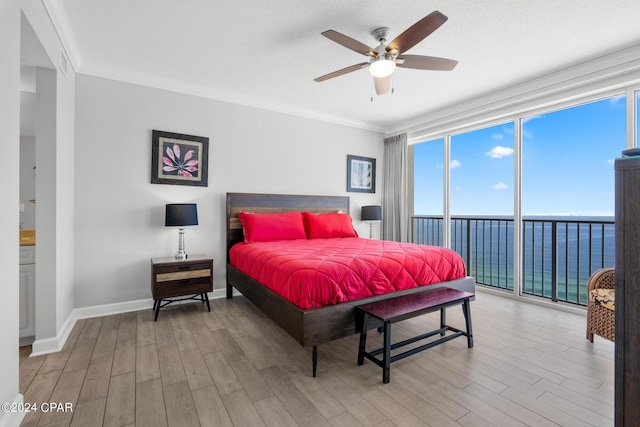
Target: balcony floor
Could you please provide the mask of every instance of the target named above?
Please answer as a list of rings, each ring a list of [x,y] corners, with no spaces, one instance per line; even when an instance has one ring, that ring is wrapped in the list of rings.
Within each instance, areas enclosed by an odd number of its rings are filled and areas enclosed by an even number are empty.
[[[478,426],[613,425],[614,404],[614,344],[597,337],[592,345],[585,338],[585,316],[504,298],[490,293],[479,292],[471,306],[475,348],[467,349],[465,338],[453,340],[393,364],[390,384],[382,385],[380,368],[368,361],[357,367],[358,336],[349,337],[319,346],[318,378],[311,378],[311,350],[302,348],[243,298],[213,300],[210,314],[198,303],[181,305],[160,313],[159,322],[153,322],[151,310],[78,321],[61,353],[28,358],[28,348],[22,348],[20,362],[20,390],[26,402],[73,402],[73,413],[29,413],[22,425],[128,425],[269,425],[332,426],[385,425]],[[440,317],[434,313],[393,325],[393,342],[436,327]],[[448,324],[464,326],[460,308],[448,309]],[[368,347],[378,346],[382,339],[371,330]]]

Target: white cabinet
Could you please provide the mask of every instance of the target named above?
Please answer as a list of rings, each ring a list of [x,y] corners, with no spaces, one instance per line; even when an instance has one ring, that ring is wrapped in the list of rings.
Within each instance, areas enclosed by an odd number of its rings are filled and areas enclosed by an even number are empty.
[[[19,336],[21,340],[21,344],[23,344],[23,338],[35,336],[35,246],[20,246],[19,291]]]

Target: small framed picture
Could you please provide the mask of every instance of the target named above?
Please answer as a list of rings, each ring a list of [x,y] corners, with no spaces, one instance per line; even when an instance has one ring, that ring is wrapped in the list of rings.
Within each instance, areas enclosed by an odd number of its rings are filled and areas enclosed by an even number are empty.
[[[152,150],[151,183],[160,184],[186,185],[195,186],[208,186],[208,150],[209,138],[152,130]]]
[[[349,155],[347,157],[347,192],[354,192],[375,193],[376,160],[375,158],[371,158]]]

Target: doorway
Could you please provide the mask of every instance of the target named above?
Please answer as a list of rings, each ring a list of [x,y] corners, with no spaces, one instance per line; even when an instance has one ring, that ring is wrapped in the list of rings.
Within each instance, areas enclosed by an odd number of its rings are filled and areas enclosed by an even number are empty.
[[[55,165],[42,168],[37,167],[47,158],[55,158],[56,136],[56,101],[57,81],[56,70],[34,30],[25,16],[21,13],[21,33],[20,48],[21,78],[20,87],[21,99],[20,122],[20,224],[21,231],[20,248],[20,290],[19,295],[20,345],[29,344],[40,339],[47,339],[56,336],[56,312],[55,297],[56,293],[55,266],[51,268],[51,259],[55,264],[55,240],[47,244],[47,235],[55,235],[55,223],[41,219],[49,217],[56,218],[50,203],[38,204],[43,194],[52,194],[44,200],[55,200]],[[36,210],[36,206],[40,206],[41,210]]]

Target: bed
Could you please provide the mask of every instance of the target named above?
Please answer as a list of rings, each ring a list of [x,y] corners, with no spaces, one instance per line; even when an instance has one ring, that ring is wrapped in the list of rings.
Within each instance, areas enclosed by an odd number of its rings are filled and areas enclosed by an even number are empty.
[[[233,246],[244,241],[243,228],[238,216],[241,212],[264,213],[297,212],[326,213],[349,212],[350,202],[349,197],[337,196],[291,195],[240,193],[227,193],[226,202],[227,262],[227,298],[232,298],[234,288],[260,309],[277,324],[304,347],[312,347],[312,373],[316,377],[317,365],[317,345],[361,332],[363,319],[357,317],[355,307],[360,305],[395,297],[424,291],[425,287],[415,287],[349,301],[304,310],[230,264],[229,254]],[[475,289],[475,280],[467,276],[462,278],[429,285],[428,289],[447,287],[474,293]],[[370,323],[369,328],[379,327],[376,323]]]

